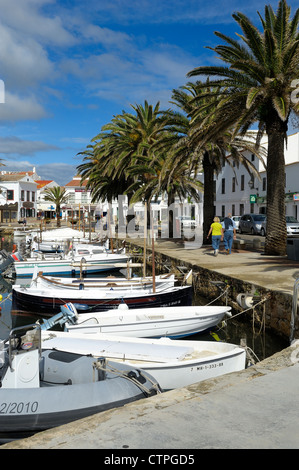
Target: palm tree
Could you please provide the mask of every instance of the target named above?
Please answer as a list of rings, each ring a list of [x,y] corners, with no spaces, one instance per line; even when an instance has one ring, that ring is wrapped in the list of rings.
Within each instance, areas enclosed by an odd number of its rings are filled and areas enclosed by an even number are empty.
[[[207,234],[214,216],[214,175],[220,172],[225,161],[233,167],[233,163],[242,163],[250,174],[258,175],[255,168],[249,159],[244,155],[244,151],[255,152],[260,159],[262,154],[256,147],[251,136],[246,139],[234,135],[231,129],[223,129],[220,133],[209,134],[208,130],[215,127],[215,122],[212,118],[208,123],[205,119],[207,115],[206,107],[212,110],[215,106],[218,89],[212,90],[207,81],[203,90],[201,82],[187,84],[179,89],[173,90],[172,103],[177,105],[185,114],[168,112],[174,118],[168,122],[176,129],[178,138],[174,144],[176,149],[175,159],[171,155],[173,171],[183,161],[188,161],[189,168],[197,173],[200,164],[203,172],[204,184],[203,221],[203,243],[207,243]],[[204,120],[206,123],[205,128],[201,125]]]
[[[87,185],[93,194],[93,198],[100,195],[104,198],[109,194],[117,195],[122,193],[128,195],[129,205],[133,194],[133,188],[142,186],[146,180],[147,176],[147,171],[141,171],[137,172],[132,170],[137,167],[141,170],[141,166],[144,160],[150,153],[150,149],[152,145],[156,140],[164,125],[163,120],[159,118],[160,112],[160,106],[159,101],[155,106],[149,105],[147,101],[143,105],[131,106],[136,114],[124,112],[120,115],[115,116],[111,122],[103,126],[100,133],[93,140],[94,144],[84,152],[86,161],[77,168],[82,178],[89,178]],[[118,193],[113,193],[115,189]]]
[[[235,40],[219,32],[214,33],[225,43],[210,49],[216,52],[219,58],[224,62],[224,66],[205,66],[196,68],[189,72],[188,76],[206,75],[213,77],[210,81],[211,86],[221,87],[221,91],[218,95],[217,108],[212,110],[213,117],[217,124],[217,133],[234,125],[236,133],[240,131],[244,134],[255,122],[259,123],[258,139],[266,132],[268,139],[267,172],[267,234],[264,253],[276,255],[286,255],[285,192],[285,170],[284,147],[287,137],[288,121],[291,111],[299,112],[298,100],[292,100],[291,95],[294,90],[294,84],[299,75],[299,36],[298,32],[299,8],[291,20],[290,16],[291,10],[287,4],[286,0],[280,0],[276,14],[270,6],[265,6],[265,19],[259,13],[262,29],[261,33],[245,15],[239,12],[233,14],[233,17],[241,28],[244,35],[238,35],[239,39]]]
[[[47,188],[44,192],[44,200],[47,201],[54,203],[56,206],[55,212],[56,214],[57,227],[60,227],[61,225],[60,217],[61,205],[62,204],[66,203],[68,200],[68,196],[67,196],[65,188],[62,188],[58,186],[51,188]]]

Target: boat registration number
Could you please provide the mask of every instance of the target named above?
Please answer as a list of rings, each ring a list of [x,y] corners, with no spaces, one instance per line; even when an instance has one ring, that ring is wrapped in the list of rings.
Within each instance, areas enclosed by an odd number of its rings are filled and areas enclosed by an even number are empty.
[[[4,402],[0,404],[0,414],[17,414],[36,413],[38,409],[38,403],[39,402],[36,401],[32,402],[9,402],[11,403]]]
[[[223,362],[218,362],[220,363],[215,363],[207,364],[200,366],[197,367],[197,370],[204,370],[211,369],[219,367],[222,367],[224,365]]]

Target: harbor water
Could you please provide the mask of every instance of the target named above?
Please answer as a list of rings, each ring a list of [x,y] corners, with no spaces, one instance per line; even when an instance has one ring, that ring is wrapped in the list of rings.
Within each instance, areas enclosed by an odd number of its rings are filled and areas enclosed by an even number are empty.
[[[201,334],[189,336],[190,340],[198,340],[223,341],[236,344],[245,343],[252,351],[253,357],[256,361],[264,359],[285,348],[289,345],[287,341],[271,332],[256,325],[246,317],[239,315],[234,318],[234,311],[231,318],[227,318],[224,322],[211,330]],[[11,278],[0,276],[0,292],[2,299],[0,302],[0,338],[3,339],[7,338],[11,329],[23,325],[34,323],[37,319],[36,315],[32,316],[30,312],[26,313],[14,310],[12,304],[12,287],[14,283],[29,283],[30,280]],[[24,239],[13,240],[12,237],[5,237],[1,239],[1,248],[11,252],[14,244],[16,244],[19,251],[24,253],[26,248]],[[205,299],[195,295],[193,301],[193,305],[204,305],[209,302]]]

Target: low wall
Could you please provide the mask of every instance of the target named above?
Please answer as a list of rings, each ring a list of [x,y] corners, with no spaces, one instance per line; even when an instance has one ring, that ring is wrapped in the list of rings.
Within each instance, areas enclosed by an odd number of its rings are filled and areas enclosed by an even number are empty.
[[[184,267],[186,272],[192,268],[192,282],[194,294],[204,297],[209,300],[214,300],[225,290],[225,295],[221,296],[217,301],[217,305],[226,304],[232,307],[235,313],[243,311],[248,321],[252,321],[254,316],[254,322],[257,327],[262,326],[270,329],[276,334],[287,340],[290,338],[290,317],[292,309],[292,295],[278,291],[267,289],[257,284],[249,283],[217,272],[203,267],[186,262],[155,250],[155,258],[156,274],[160,272],[165,272],[165,268],[177,273],[181,273]],[[237,295],[244,293],[252,295],[256,304],[253,309],[246,311],[237,303]],[[139,263],[142,253],[142,247],[129,243],[131,253],[134,250],[139,252]],[[294,338],[298,338],[299,334],[298,325],[295,325],[295,331]],[[151,264],[151,256],[147,256],[147,262],[150,269]],[[148,246],[147,250],[150,254],[151,251]]]

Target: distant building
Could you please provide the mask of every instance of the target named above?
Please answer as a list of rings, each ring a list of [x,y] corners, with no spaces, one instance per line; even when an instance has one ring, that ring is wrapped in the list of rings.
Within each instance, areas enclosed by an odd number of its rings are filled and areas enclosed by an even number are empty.
[[[55,204],[51,203],[52,202],[45,201],[45,193],[44,195],[45,190],[51,188],[59,186],[55,181],[51,180],[38,180],[37,183],[37,216],[38,218],[42,218],[51,219],[55,217],[55,212],[56,208]]]
[[[68,202],[62,206],[62,218],[69,220],[85,220],[89,218],[94,218],[97,205],[97,203],[91,203],[92,196],[90,191],[86,189],[87,179],[81,184],[81,176],[74,176],[64,187],[66,191],[68,198]]]
[[[6,222],[15,222],[22,219],[30,217],[35,218],[37,213],[36,201],[37,199],[37,183],[29,173],[19,172],[10,172],[0,171],[0,187],[1,191],[0,198],[0,219],[1,223]]]

